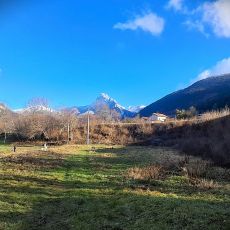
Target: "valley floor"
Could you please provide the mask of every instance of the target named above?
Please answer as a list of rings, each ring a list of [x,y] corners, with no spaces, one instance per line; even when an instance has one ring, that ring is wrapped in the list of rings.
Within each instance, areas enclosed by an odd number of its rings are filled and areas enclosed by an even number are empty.
[[[48,152],[41,151],[39,147],[20,147],[15,155],[11,151],[11,147],[1,145],[0,150],[0,229],[22,229],[29,230],[45,229],[49,230],[86,229],[163,229],[230,229],[230,183],[229,178],[217,177],[207,186],[192,185],[185,176],[172,167],[171,171],[164,172],[164,177],[155,179],[149,177],[145,177],[137,170],[153,164],[168,163],[182,157],[176,152],[167,148],[107,146],[97,146],[93,147],[81,146],[65,146],[50,148]],[[215,175],[223,169],[215,168]]]

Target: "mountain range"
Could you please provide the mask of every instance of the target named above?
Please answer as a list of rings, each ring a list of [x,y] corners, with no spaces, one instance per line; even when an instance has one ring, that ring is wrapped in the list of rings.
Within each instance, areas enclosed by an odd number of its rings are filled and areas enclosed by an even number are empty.
[[[47,106],[41,105],[34,105],[36,106],[31,106],[26,108],[14,110],[15,113],[19,113],[20,114],[24,113],[39,112],[45,112],[49,113],[56,112],[55,110]]]
[[[8,112],[8,108],[2,103],[0,103],[0,115],[4,114],[7,110]]]
[[[193,106],[197,109],[199,113],[211,110],[223,108],[226,106],[230,106],[230,74],[226,74],[220,76],[210,77],[206,79],[198,81],[185,89],[174,92],[151,104],[140,111],[140,116],[145,117],[151,116],[152,113],[157,112],[163,113],[170,116],[174,116],[176,109],[187,109]]]
[[[7,115],[7,116],[12,115],[10,116],[14,116],[17,114],[15,113],[6,106],[5,104],[1,103],[0,104],[0,117]]]
[[[128,118],[135,117],[140,110],[145,106],[131,106],[127,109],[119,104],[115,99],[111,98],[108,94],[104,93],[101,93],[90,105],[82,106],[75,106],[67,108],[64,109],[67,110],[79,115],[83,115],[89,112],[91,114],[99,114],[101,110],[106,109],[108,109],[112,111],[116,111],[118,115],[122,118]],[[26,108],[14,110],[15,113],[23,114],[28,113],[34,112],[41,113],[54,113],[59,111],[60,110],[55,110],[47,106],[41,105],[35,105]]]
[[[104,109],[115,111],[122,118],[131,118],[139,115],[142,117],[148,117],[157,112],[165,114],[169,116],[174,116],[176,109],[188,109],[192,106],[196,107],[199,113],[211,110],[223,108],[226,106],[230,106],[230,74],[226,74],[220,76],[210,77],[206,79],[198,81],[186,88],[172,93],[147,106],[131,106],[126,108],[121,105],[114,99],[110,97],[105,93],[101,93],[90,105],[82,106],[75,106],[67,108],[66,109],[75,113],[79,115],[84,115],[85,113],[98,114]],[[38,105],[23,109],[15,110],[12,112],[21,114],[24,113],[39,112],[46,113],[54,113],[59,111],[43,105]],[[11,111],[4,105],[0,103],[0,114]]]
[[[94,102],[89,105],[85,106],[79,106],[70,108],[72,109],[76,109],[78,110],[80,114],[84,114],[88,112],[88,111],[92,114],[96,114],[100,112],[100,110],[104,109],[105,107],[109,109],[110,110],[116,111],[120,116],[121,118],[132,117],[136,116],[136,115],[140,110],[142,107],[135,107],[135,110],[136,111],[127,109],[119,104],[115,99],[111,98],[108,94],[104,93],[101,93],[96,99]],[[132,107],[131,107],[132,109],[134,108]]]

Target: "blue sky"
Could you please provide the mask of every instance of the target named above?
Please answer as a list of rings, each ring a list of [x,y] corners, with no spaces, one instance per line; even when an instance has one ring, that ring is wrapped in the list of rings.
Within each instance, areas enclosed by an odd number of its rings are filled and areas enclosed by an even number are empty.
[[[78,0],[20,1],[11,0],[0,3],[0,100],[13,108],[24,107],[28,100],[34,97],[44,97],[48,99],[53,107],[58,107],[90,104],[100,92],[106,92],[124,106],[148,104],[175,90],[179,89],[188,85],[196,79],[201,79],[216,74],[230,72],[230,0],[204,1],[176,0],[150,0],[144,1],[134,0]]]

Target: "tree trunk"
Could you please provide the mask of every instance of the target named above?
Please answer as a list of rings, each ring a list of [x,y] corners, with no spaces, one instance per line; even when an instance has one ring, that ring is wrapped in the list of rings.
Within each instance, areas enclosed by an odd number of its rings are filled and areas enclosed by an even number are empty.
[[[7,135],[5,131],[4,138],[4,145],[6,143]]]

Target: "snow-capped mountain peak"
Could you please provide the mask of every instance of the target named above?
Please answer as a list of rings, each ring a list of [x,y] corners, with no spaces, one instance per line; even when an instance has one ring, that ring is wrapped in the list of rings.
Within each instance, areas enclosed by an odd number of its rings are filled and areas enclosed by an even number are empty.
[[[80,106],[80,107],[76,106],[63,109],[74,114],[79,115],[83,115],[88,114],[88,111],[90,114],[94,114],[96,115],[101,113],[99,112],[103,110],[107,110],[116,111],[118,115],[119,114],[121,118],[132,117],[133,117],[145,106],[136,106],[128,107],[128,109],[121,105],[114,99],[107,94],[105,93],[101,93],[96,99],[94,102],[89,105],[84,106]],[[15,112],[19,114],[44,113],[57,113],[61,111],[62,110],[55,110],[45,105],[40,104],[42,105],[33,105],[26,108],[14,110],[14,112]]]
[[[109,95],[105,93],[101,93],[99,97],[104,98],[102,99],[108,100],[108,101],[112,99]]]
[[[138,106],[129,106],[128,109],[130,112],[138,113],[138,112],[146,107],[145,105],[142,105]]]
[[[52,109],[52,108],[41,105],[36,105],[38,106],[31,106],[27,108],[14,110],[14,112],[19,113],[28,113],[37,112],[52,113],[56,111]]]
[[[108,94],[104,93],[101,93],[96,99],[94,102],[89,105],[85,106],[75,107],[79,110],[80,114],[84,114],[85,113],[89,110],[89,111],[93,111],[96,115],[100,110],[103,110],[106,106],[109,110],[116,111],[122,118],[127,117],[134,117],[135,115],[135,113],[129,111],[124,107],[119,104],[115,99],[111,98]]]
[[[0,103],[0,110],[4,111],[7,110],[6,106],[4,104]]]
[[[110,107],[108,108],[113,108],[121,110],[125,110],[125,107],[121,106],[118,102],[107,94],[105,93],[101,93],[97,98],[95,102],[91,105],[100,104],[106,104]]]
[[[0,103],[0,115],[3,113],[7,112],[10,110],[2,103]]]

